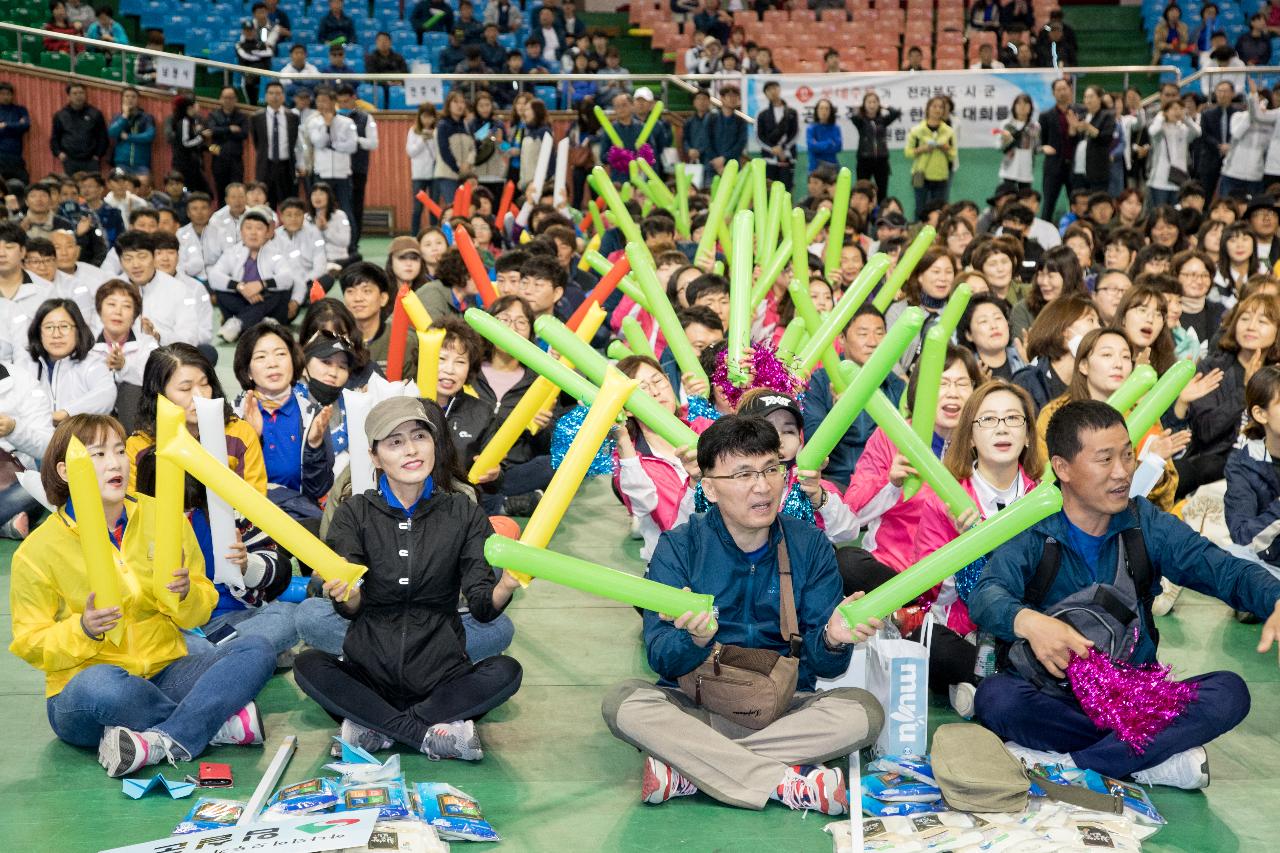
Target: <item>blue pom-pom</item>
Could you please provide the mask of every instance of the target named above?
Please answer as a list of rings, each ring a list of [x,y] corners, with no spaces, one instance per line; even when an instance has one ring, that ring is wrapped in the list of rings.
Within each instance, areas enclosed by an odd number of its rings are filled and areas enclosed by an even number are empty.
[[[955,588],[960,598],[967,603],[970,595],[980,579],[988,559],[986,555],[983,555],[957,572],[954,579]]]
[[[587,406],[577,405],[558,420],[553,433],[551,448],[551,456],[553,468],[559,468],[570,446],[580,430],[588,412]],[[612,438],[606,438],[597,452],[587,472],[587,476],[613,475],[614,469],[613,459],[616,443]]]

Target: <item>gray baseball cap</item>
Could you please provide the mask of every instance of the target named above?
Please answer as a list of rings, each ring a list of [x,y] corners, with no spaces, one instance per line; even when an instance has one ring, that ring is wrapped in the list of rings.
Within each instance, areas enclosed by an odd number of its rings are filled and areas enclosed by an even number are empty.
[[[422,402],[416,397],[396,396],[382,401],[373,406],[365,420],[365,434],[370,443],[383,440],[404,423],[417,421],[425,424],[435,438],[435,430]]]

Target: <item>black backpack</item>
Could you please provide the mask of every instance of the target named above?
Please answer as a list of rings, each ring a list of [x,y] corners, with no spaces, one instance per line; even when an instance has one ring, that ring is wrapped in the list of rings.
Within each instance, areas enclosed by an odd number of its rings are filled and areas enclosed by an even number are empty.
[[[1045,613],[1066,622],[1094,643],[1094,649],[1107,654],[1114,660],[1127,661],[1135,647],[1134,632],[1146,628],[1157,643],[1159,638],[1152,612],[1153,572],[1141,528],[1133,527],[1122,532],[1116,574],[1113,583],[1093,583],[1057,602]],[[1043,691],[1063,698],[1073,696],[1068,681],[1054,677],[1042,665],[1026,640],[1019,640],[1007,647],[1002,656],[1006,664]],[[1046,540],[1040,563],[1024,594],[1024,603],[1039,611],[1057,576],[1061,560],[1061,544],[1050,536]]]

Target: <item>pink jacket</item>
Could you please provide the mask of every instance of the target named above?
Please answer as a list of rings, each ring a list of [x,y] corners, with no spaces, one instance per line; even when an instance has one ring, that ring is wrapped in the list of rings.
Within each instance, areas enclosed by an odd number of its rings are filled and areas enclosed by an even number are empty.
[[[900,572],[916,561],[916,536],[923,504],[924,488],[909,500],[903,501],[901,489],[889,483],[888,473],[897,449],[881,429],[877,428],[871,435],[859,460],[844,496],[844,502],[853,512],[869,522],[861,545],[881,562]]]
[[[916,561],[932,553],[960,536],[945,502],[926,484],[916,497],[924,503],[919,509],[919,520],[915,539],[917,546]],[[965,635],[977,629],[969,617],[967,606],[955,592],[953,578],[949,578],[916,600],[923,605],[931,605],[936,618],[961,635]],[[984,520],[988,517],[973,487],[971,478],[966,478],[959,483],[975,502]],[[1019,473],[1025,491],[1029,492],[1037,484],[1019,467]]]

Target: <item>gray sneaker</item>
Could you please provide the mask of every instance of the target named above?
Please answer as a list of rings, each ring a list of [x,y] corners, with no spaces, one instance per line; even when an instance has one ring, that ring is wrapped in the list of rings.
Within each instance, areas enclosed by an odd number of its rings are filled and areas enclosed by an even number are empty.
[[[220,328],[218,333],[226,342],[231,343],[235,342],[239,336],[242,330],[242,321],[235,317],[231,317],[224,322]]]
[[[470,761],[479,761],[483,756],[483,751],[475,729],[474,722],[469,720],[438,724],[431,726],[422,744],[422,751],[431,761],[451,758]]]
[[[344,719],[341,725],[340,734],[341,739],[350,745],[357,746],[371,753],[389,749],[393,746],[393,741],[379,732],[363,726],[348,719]],[[339,755],[341,754],[339,745]]]

